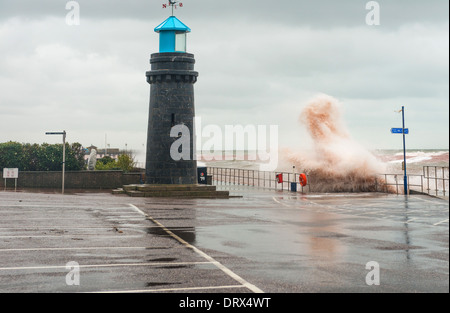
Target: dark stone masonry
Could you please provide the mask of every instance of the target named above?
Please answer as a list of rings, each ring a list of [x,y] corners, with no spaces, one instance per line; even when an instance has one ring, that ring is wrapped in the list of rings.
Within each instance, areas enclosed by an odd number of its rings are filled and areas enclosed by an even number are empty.
[[[197,184],[197,163],[195,159],[195,146],[194,119],[195,115],[194,96],[194,85],[197,80],[198,73],[194,71],[195,58],[191,53],[156,53],[151,55],[151,71],[146,73],[147,81],[151,86],[147,144],[146,171],[146,184]],[[172,145],[181,137],[171,137],[171,129],[177,125],[185,125],[189,130],[189,146],[183,146],[179,149],[189,149],[189,159],[174,160],[171,156],[170,152]]]

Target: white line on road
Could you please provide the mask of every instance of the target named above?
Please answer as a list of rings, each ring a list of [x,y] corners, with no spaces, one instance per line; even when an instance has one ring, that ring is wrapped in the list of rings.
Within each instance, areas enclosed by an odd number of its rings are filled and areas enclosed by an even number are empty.
[[[0,204],[0,207],[9,208],[23,207],[40,208],[50,208],[48,209],[55,208],[57,209],[62,208],[70,208],[72,209],[77,208],[84,209],[89,208],[87,209],[92,208],[94,207],[92,205],[86,206],[88,205],[51,205],[27,204]]]
[[[441,221],[437,223],[433,224],[433,226],[436,226],[444,223],[448,223],[449,221],[449,219],[448,219]]]
[[[150,293],[157,292],[179,292],[208,290],[221,289],[229,289],[242,288],[246,288],[246,286],[242,285],[229,285],[225,286],[219,286],[201,287],[197,287],[175,288],[153,289],[131,290],[111,291],[91,292],[94,293],[139,293],[152,292]]]
[[[157,225],[172,237],[188,248],[191,249],[221,270],[225,273],[230,277],[237,281],[247,288],[255,293],[263,293],[263,291],[254,285],[248,282],[238,275],[236,274],[216,260],[202,251],[187,242],[172,232],[162,224],[141,210],[133,204],[128,205],[133,208],[138,212]]]
[[[278,200],[274,197],[272,197],[273,200],[279,204],[284,206],[287,207],[291,208],[291,206],[281,202],[281,201]]]
[[[134,263],[112,264],[105,264],[79,265],[80,268],[96,268],[117,267],[125,267],[148,266],[170,266],[191,265],[212,264],[212,262],[156,262],[152,263]],[[66,265],[62,266],[49,266],[15,267],[0,267],[0,270],[6,270],[4,271],[13,270],[31,270],[54,269],[67,269]]]
[[[142,250],[153,249],[151,250],[160,249],[164,249],[167,247],[72,247],[66,248],[56,247],[54,248],[14,248],[0,249],[0,253],[3,252],[15,252],[38,251],[66,251],[87,250]]]
[[[79,238],[88,236],[92,236],[96,238],[96,239],[103,238],[121,238],[119,239],[128,238],[142,238],[142,235],[125,235],[121,234],[117,235],[109,235],[87,234],[61,234],[59,235],[10,235],[0,236],[0,238],[30,238],[28,239],[35,238],[53,238],[70,237]]]
[[[421,200],[427,202],[435,204],[441,205],[445,204],[445,200],[440,201],[436,201],[427,199],[422,199],[424,198],[413,196],[409,196],[415,199]]]
[[[150,227],[142,225],[127,224],[125,225],[99,226],[86,226],[82,227],[70,226],[53,226],[49,225],[37,226],[29,225],[31,226],[11,227],[0,227],[0,231],[9,230],[26,230],[31,231],[48,230],[52,231],[75,230],[82,230],[86,229],[91,230],[110,230],[114,228],[122,229],[137,228],[144,228],[148,229]]]

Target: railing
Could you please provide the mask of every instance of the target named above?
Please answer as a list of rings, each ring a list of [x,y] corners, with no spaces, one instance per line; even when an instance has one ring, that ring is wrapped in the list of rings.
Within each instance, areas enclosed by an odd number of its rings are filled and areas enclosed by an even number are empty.
[[[230,185],[247,186],[290,191],[292,182],[299,183],[299,177],[300,173],[276,172],[271,172],[246,169],[226,168],[208,167],[207,169],[208,175],[212,175],[213,184],[222,185]],[[276,180],[276,175],[282,174],[283,178],[283,182],[279,184]],[[299,186],[301,188],[297,191],[310,191],[309,183],[306,187]]]
[[[299,173],[290,172],[269,172],[247,169],[207,167],[208,175],[212,175],[213,184],[218,185],[224,185],[249,186],[270,189],[291,191],[292,186],[291,183],[299,183]],[[447,197],[449,188],[449,167],[425,166],[423,169],[423,175],[412,174],[407,176],[408,188],[408,194],[414,192],[418,192],[440,197],[440,196]],[[379,192],[387,192],[399,194],[404,194],[404,178],[403,174],[380,174],[375,182],[375,190]],[[298,191],[305,192],[311,192],[314,188],[314,181],[308,176],[308,184],[305,188],[297,184]],[[282,173],[283,183],[277,183],[276,176]]]
[[[446,197],[449,189],[449,167],[427,166],[423,166],[423,175],[425,186],[426,193],[431,194],[438,196],[442,195]]]
[[[427,166],[423,166],[423,175],[408,175],[408,194],[414,191],[440,197],[447,197],[449,188],[449,167]],[[404,194],[404,189],[403,174],[385,174],[381,175],[384,179],[384,185],[393,188],[397,194]]]
[[[379,186],[387,188],[376,189],[379,191],[387,190],[389,192],[399,194],[404,194],[404,174],[380,174],[379,177],[383,179],[383,183]],[[424,193],[424,186],[423,181],[424,183],[423,175],[407,175],[407,184],[408,188],[407,193],[410,194],[412,190]]]

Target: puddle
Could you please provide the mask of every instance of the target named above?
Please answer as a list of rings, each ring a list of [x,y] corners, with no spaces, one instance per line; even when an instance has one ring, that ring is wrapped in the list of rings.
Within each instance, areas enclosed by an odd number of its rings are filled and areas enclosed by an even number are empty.
[[[194,245],[196,240],[196,236],[195,229],[194,227],[167,227],[168,231],[169,230],[177,236],[179,237],[190,244]],[[146,228],[146,233],[153,235],[165,237],[170,237],[170,235],[161,227],[148,227],[150,228]]]

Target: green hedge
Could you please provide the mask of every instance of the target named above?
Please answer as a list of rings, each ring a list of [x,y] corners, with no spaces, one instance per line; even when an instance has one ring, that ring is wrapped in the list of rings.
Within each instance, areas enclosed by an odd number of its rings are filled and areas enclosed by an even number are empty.
[[[102,158],[97,161],[95,169],[98,170],[121,170],[125,172],[129,172],[133,170],[135,166],[135,162],[133,157],[129,155],[125,154],[121,154],[123,155],[119,155],[117,161],[108,156],[106,156]]]
[[[0,169],[7,168],[19,168],[20,171],[62,171],[63,149],[63,144],[54,144],[52,145],[45,143],[41,145],[37,144],[24,144],[10,141],[5,143],[0,143]],[[77,143],[70,144],[66,142],[66,160],[65,169],[68,171],[74,171],[85,170],[86,168],[84,157],[84,150],[81,144]]]

